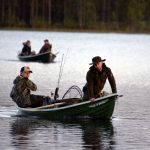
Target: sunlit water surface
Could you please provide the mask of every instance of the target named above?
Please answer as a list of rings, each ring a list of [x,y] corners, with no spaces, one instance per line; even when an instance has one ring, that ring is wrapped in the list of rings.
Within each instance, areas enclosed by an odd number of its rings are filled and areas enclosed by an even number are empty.
[[[0,113],[0,149],[5,150],[35,150],[40,149],[44,150],[51,149],[71,150],[92,149],[104,150],[108,149],[117,150],[149,150],[150,144],[150,72],[150,35],[139,34],[118,34],[112,33],[108,34],[92,33],[41,32],[6,31],[0,31]],[[19,71],[22,66],[27,65],[33,70],[33,74],[31,76],[31,80],[37,84],[38,89],[34,94],[50,95],[56,88],[58,79],[62,54],[65,54],[65,63],[61,80],[59,93],[61,97],[71,85],[78,85],[81,89],[85,83],[85,77],[89,67],[92,57],[99,55],[103,58],[106,58],[106,64],[111,68],[116,80],[118,93],[125,95],[117,101],[112,120],[108,121],[86,119],[76,120],[59,120],[55,121],[49,120],[45,120],[32,117],[21,117],[17,116],[17,109],[15,104],[11,100],[9,96],[14,78],[19,74]],[[18,52],[22,47],[22,43],[28,39],[32,41],[32,49],[38,52],[45,38],[48,38],[53,45],[53,53],[59,52],[54,63],[43,64],[43,63],[20,62],[16,57]],[[105,87],[106,91],[111,92],[108,82]]]

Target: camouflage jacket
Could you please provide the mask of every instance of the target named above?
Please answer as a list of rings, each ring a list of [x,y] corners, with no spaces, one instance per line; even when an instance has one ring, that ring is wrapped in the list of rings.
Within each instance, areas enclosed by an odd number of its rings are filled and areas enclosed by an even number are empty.
[[[10,97],[14,100],[12,101],[16,102],[19,107],[23,107],[30,106],[31,104],[30,98],[30,94],[31,90],[34,91],[36,91],[37,87],[32,81],[28,79],[21,76],[17,76],[15,80],[13,82],[14,85],[10,94]]]

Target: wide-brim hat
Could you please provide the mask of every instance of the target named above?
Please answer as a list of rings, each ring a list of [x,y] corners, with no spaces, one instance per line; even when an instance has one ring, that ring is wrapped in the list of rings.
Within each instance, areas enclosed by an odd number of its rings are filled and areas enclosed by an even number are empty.
[[[102,62],[106,61],[106,59],[102,59],[100,56],[96,56],[92,58],[92,63],[88,64],[91,65],[99,63],[97,62]]]

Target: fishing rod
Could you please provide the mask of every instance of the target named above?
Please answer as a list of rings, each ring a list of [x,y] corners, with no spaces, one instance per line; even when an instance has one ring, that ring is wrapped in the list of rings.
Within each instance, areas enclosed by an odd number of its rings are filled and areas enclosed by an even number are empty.
[[[54,99],[54,100],[58,100],[56,99],[60,96],[58,94],[60,81],[61,79],[64,67],[67,55],[67,53],[64,59],[64,53],[62,56],[60,68],[58,80],[57,86],[55,90]],[[67,52],[68,54],[68,51]],[[64,61],[64,62],[63,63],[63,61]]]
[[[62,74],[62,67],[63,65],[62,66],[63,62],[64,53],[62,56],[61,63],[60,67],[58,80],[56,90],[55,88],[54,100],[55,100],[59,97],[58,93],[60,81]]]

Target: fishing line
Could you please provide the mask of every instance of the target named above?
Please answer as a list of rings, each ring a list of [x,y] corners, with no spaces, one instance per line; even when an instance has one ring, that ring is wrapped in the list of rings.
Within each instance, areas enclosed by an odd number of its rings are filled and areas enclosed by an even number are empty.
[[[68,51],[67,49],[67,52],[64,59],[63,60],[64,55],[63,53],[61,63],[59,76],[58,87],[59,87],[60,80],[61,80],[64,68],[66,61],[69,49]]]
[[[60,68],[59,74],[57,87],[59,87],[60,80],[62,75],[62,71],[63,61],[64,54],[63,53],[62,58]]]

